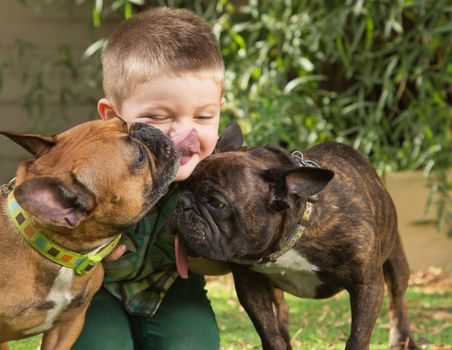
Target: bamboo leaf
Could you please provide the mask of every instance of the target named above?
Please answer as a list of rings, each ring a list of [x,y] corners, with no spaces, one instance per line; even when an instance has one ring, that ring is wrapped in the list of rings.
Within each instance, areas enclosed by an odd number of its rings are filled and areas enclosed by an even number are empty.
[[[100,39],[94,42],[89,46],[87,48],[83,54],[82,57],[85,59],[89,58],[104,47],[106,43],[106,39]]]
[[[308,76],[304,76],[296,78],[287,83],[287,84],[284,88],[283,92],[286,94],[290,93],[293,90],[299,86],[313,81],[320,81],[325,80],[325,77],[321,75],[306,75]]]

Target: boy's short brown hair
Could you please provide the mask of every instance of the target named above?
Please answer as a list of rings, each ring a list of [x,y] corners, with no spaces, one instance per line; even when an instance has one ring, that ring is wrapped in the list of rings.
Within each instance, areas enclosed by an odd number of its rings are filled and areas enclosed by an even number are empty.
[[[109,39],[102,56],[103,72],[103,85],[105,96],[113,102],[116,107],[120,109],[123,101],[133,92],[137,85],[147,82],[160,75],[178,76],[185,73],[194,73],[209,74],[216,82],[223,83],[224,66],[218,42],[210,27],[205,21],[189,10],[165,8],[163,7],[151,9],[135,16],[121,24],[113,33]]]

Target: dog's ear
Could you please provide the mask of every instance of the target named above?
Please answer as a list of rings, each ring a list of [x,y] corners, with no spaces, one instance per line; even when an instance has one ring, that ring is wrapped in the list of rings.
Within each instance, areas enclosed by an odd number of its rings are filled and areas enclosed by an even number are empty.
[[[232,151],[236,151],[240,150],[243,144],[244,140],[243,134],[239,124],[235,122],[231,122],[225,129],[220,136],[215,148],[214,153],[220,153]]]
[[[265,170],[262,174],[265,180],[272,183],[272,196],[270,206],[278,211],[293,206],[293,201],[289,195],[294,195],[307,198],[308,197],[316,194],[322,190],[334,176],[334,172],[328,169],[309,167],[297,167],[288,169],[281,168],[277,168]]]
[[[34,156],[37,157],[41,156],[45,154],[55,145],[56,141],[56,136],[43,136],[35,134],[26,134],[10,132],[0,131],[0,133],[6,136],[16,143],[21,146],[28,151]]]
[[[72,228],[76,227],[91,214],[96,206],[96,202],[94,194],[76,180],[74,176],[67,174],[62,177],[62,179],[49,177],[34,178],[24,182],[15,188],[14,195],[17,201],[24,210],[45,223],[63,227]]]
[[[300,167],[292,169],[286,173],[285,178],[286,185],[289,193],[292,193],[301,196],[308,197],[316,194],[322,190],[332,179],[334,176],[334,172],[328,169],[321,168],[307,167]]]

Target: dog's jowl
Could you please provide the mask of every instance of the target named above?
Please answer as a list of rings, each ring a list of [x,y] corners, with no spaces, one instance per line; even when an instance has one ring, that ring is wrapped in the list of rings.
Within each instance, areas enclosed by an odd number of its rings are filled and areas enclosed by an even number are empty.
[[[80,333],[87,308],[94,294],[101,285],[103,277],[102,258],[112,251],[120,239],[120,233],[126,228],[138,222],[166,191],[177,171],[179,155],[171,141],[156,128],[139,123],[128,125],[119,117],[106,121],[93,121],[78,125],[60,134],[50,137],[31,134],[0,132],[30,152],[35,157],[19,164],[15,180],[0,187],[0,342],[22,338],[44,332],[42,349],[70,349]]]
[[[389,292],[390,326],[389,347],[393,349],[412,349],[416,347],[410,332],[404,301],[409,275],[409,270],[398,231],[396,212],[392,201],[375,171],[367,160],[350,147],[337,143],[327,143],[316,146],[304,152],[290,155],[280,148],[270,146],[246,149],[241,147],[240,129],[234,127],[235,132],[228,131],[219,142],[219,149],[225,144],[227,152],[218,152],[200,163],[191,177],[185,184],[176,209],[177,234],[180,234],[189,254],[215,260],[228,262],[233,273],[238,297],[260,335],[264,349],[290,349],[290,337],[288,333],[287,309],[280,290],[305,298],[327,298],[345,289],[349,292],[351,308],[351,330],[345,348],[349,350],[368,350],[372,332],[382,304],[385,282]],[[311,325],[320,328],[322,324]]]

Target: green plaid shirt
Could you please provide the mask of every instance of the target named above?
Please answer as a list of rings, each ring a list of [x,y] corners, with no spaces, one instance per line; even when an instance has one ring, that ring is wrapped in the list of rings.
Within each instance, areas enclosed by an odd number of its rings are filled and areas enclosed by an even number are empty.
[[[109,263],[104,263],[105,272],[104,287],[111,293],[123,302],[124,307],[129,313],[144,316],[150,316],[154,315],[167,291],[178,276],[175,264],[174,237],[165,230],[165,224],[175,205],[177,197],[176,185],[169,192],[136,226],[129,229],[124,236],[123,242],[127,248],[127,252],[116,261]]]

